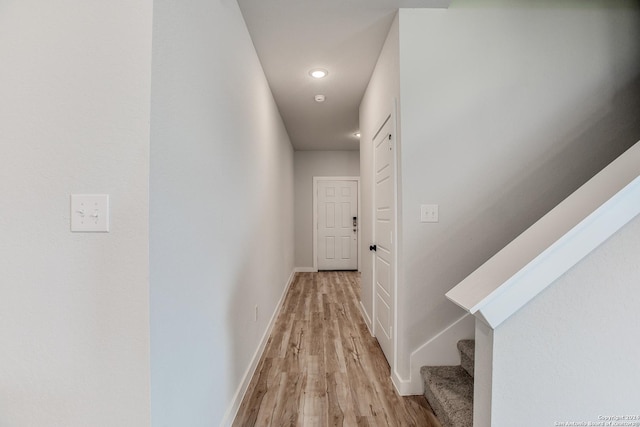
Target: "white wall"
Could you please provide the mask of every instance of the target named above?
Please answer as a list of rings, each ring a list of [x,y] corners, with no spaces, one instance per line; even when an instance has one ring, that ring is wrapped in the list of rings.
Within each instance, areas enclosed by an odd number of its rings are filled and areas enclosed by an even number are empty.
[[[151,260],[151,381],[152,422],[154,426],[219,426],[227,411],[239,402],[246,372],[259,355],[256,351],[294,267],[293,200],[293,151],[236,1],[189,1],[158,0],[154,5],[152,117],[150,250]],[[254,308],[259,305],[258,321],[254,323]]]
[[[91,2],[71,0],[65,2],[3,1],[0,7],[0,200],[0,426],[149,426],[148,192],[152,1]],[[71,193],[108,193],[111,197],[111,230],[108,234],[70,233],[70,198]]]
[[[359,151],[296,151],[294,155],[295,209],[295,267],[309,269],[313,268],[313,176],[360,176]]]
[[[400,10],[400,49],[402,136],[401,144],[402,186],[401,282],[398,305],[400,334],[405,337],[398,348],[399,374],[408,376],[409,354],[459,317],[463,313],[444,297],[445,293],[639,138],[640,16],[635,9],[609,8],[602,2],[592,8],[478,9]],[[435,203],[440,205],[440,223],[419,223],[419,204]]]
[[[359,116],[361,133],[360,150],[361,184],[361,236],[360,249],[362,254],[361,261],[361,302],[369,328],[372,329],[371,320],[373,313],[373,256],[369,249],[369,245],[373,243],[373,138],[387,117],[392,114],[395,100],[399,98],[400,87],[399,78],[399,63],[398,16],[393,22],[360,106]]]
[[[637,285],[640,280],[640,264],[636,261],[640,250],[640,216],[629,223],[494,331],[494,348],[492,425],[510,425],[515,419],[523,426],[553,425],[557,422],[600,422],[599,416],[626,415],[638,415],[640,371],[637,362],[640,358],[640,342],[637,337],[640,326],[640,291]],[[629,421],[637,424],[639,419]]]

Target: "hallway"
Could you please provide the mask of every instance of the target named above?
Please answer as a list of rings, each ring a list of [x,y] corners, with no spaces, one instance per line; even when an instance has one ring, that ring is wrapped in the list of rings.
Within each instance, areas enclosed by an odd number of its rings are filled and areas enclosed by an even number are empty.
[[[390,380],[389,367],[376,340],[370,335],[359,310],[360,278],[357,272],[320,272],[316,273],[298,273],[287,295],[258,368],[250,384],[233,426],[417,426],[440,427],[424,397],[420,396],[399,397]]]

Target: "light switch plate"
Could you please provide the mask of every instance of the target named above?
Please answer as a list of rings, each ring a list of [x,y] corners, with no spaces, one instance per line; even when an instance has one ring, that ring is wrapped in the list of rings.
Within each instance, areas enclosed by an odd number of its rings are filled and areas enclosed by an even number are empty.
[[[71,232],[109,232],[109,194],[71,194]]]
[[[436,204],[424,204],[420,206],[420,218],[421,222],[439,222],[439,212],[438,214],[439,206]]]

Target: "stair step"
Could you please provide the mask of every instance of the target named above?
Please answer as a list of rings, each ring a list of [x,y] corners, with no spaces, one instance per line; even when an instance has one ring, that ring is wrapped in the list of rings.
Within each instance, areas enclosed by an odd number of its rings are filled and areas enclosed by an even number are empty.
[[[421,373],[424,382],[425,396],[443,427],[472,427],[473,423],[473,378],[460,366],[426,366],[421,368]]]
[[[461,365],[467,372],[470,376],[474,376],[475,345],[475,340],[461,340],[457,342],[457,347],[460,353],[461,357]]]

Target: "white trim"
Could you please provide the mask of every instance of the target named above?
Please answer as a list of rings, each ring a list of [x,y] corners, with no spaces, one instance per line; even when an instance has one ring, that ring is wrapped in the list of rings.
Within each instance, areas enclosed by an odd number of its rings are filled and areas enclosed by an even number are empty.
[[[372,190],[371,199],[371,240],[370,244],[376,244],[376,199],[375,195],[376,187],[376,169],[375,165],[376,159],[376,146],[375,142],[378,135],[384,127],[390,118],[389,114],[384,120],[381,126],[376,131],[370,141],[371,147],[371,192]],[[372,328],[371,330],[372,336],[377,337],[377,331],[378,329],[376,320],[377,308],[376,270],[376,253],[369,251],[372,257],[371,268],[371,280],[372,302]],[[393,371],[393,367],[391,367],[391,371]]]
[[[361,252],[360,248],[361,236],[361,219],[360,180],[360,176],[313,176],[313,193],[312,197],[313,203],[313,221],[312,225],[313,231],[313,245],[312,249],[313,267],[314,271],[318,272],[317,263],[317,225],[318,221],[317,214],[317,186],[319,181],[356,181],[357,187],[357,213],[358,217],[357,236],[358,241],[357,248],[357,266],[356,270],[360,272],[361,258]]]
[[[365,321],[367,328],[369,332],[372,337],[375,337],[373,333],[372,327],[372,323],[371,319],[366,310],[362,302],[363,301],[359,301],[359,306],[361,313],[362,316]]]
[[[239,385],[220,425],[222,427],[230,427],[235,419],[238,411],[247,391],[250,382],[256,370],[274,326],[283,305],[285,297],[295,279],[296,273],[295,268],[290,275],[287,283],[280,297],[279,301],[266,329],[261,339],[260,343],[253,356],[250,363],[245,372],[241,382]]]
[[[295,267],[294,270],[294,272],[309,273],[314,273],[319,271],[313,267]]]
[[[548,286],[634,217],[640,213],[640,142],[631,148],[572,194],[446,294],[449,299],[471,313],[494,329]]]
[[[400,208],[399,197],[399,145],[398,122],[398,99],[393,97],[391,113],[391,117],[392,147],[393,156],[392,160],[394,169],[393,174],[394,181],[392,186],[394,207],[393,212],[393,223],[392,227],[393,233],[393,246],[394,252],[392,256],[394,264],[393,277],[394,277],[393,290],[394,294],[393,301],[393,314],[394,320],[393,327],[393,370],[395,375],[399,377],[398,370],[398,310],[399,264],[399,233],[398,222]]]
[[[421,376],[419,372],[422,366],[443,366],[456,365],[460,364],[460,357],[456,345],[459,340],[466,339],[473,339],[475,335],[475,317],[469,313],[465,313],[464,315],[456,320],[417,349],[410,354],[410,371],[408,380],[401,380],[398,391],[400,395],[417,395],[423,393],[423,384]]]
[[[474,372],[474,390],[473,419],[475,427],[491,427],[493,386],[492,384],[493,372],[493,353],[494,331],[482,322],[476,320],[475,335]]]
[[[472,313],[478,312],[493,330],[498,326],[596,248],[640,213],[640,176],[626,187],[538,256],[507,281],[501,287],[472,309]]]
[[[357,257],[357,271],[361,273],[361,268],[362,264],[361,259],[362,254],[361,239],[361,226],[362,222],[361,211],[361,193],[360,189],[361,187],[360,183],[360,179],[358,176],[357,187],[358,185],[357,198],[357,204],[358,202],[357,211],[358,216],[357,221],[357,246],[358,250]]]
[[[376,160],[376,152],[375,141],[382,130],[390,121],[390,131],[393,156],[391,160],[393,167],[392,173],[394,182],[392,186],[393,212],[392,238],[393,252],[392,256],[393,264],[393,296],[392,307],[393,313],[392,336],[392,352],[390,364],[391,378],[394,385],[399,393],[406,388],[402,385],[407,381],[402,380],[398,372],[398,318],[399,254],[399,230],[398,226],[399,208],[399,141],[397,111],[397,98],[393,98],[391,108],[391,112],[387,115],[371,140],[372,148],[372,220],[372,242],[377,242],[375,223],[376,213],[376,201],[375,194],[376,172],[375,164]],[[376,313],[377,299],[375,267],[376,263],[374,254],[372,265],[372,297],[373,325],[372,334],[375,338],[377,331]]]
[[[414,392],[414,390],[410,381],[402,379],[394,369],[391,375],[392,384],[393,384],[396,391],[400,396],[421,395],[424,391],[419,389],[418,392]]]

